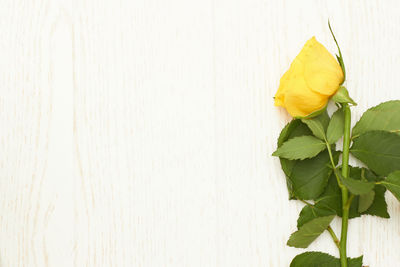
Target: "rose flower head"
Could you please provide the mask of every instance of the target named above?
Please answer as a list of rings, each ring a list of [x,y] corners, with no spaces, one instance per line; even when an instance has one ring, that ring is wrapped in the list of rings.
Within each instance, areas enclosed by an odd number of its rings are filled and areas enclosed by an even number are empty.
[[[326,48],[313,37],[308,40],[300,52],[292,62],[288,71],[281,77],[279,88],[275,96],[275,105],[284,107],[292,117],[299,118],[310,117],[322,110],[325,108],[329,100],[336,92],[344,80],[344,75],[341,67],[332,54],[330,54]]]

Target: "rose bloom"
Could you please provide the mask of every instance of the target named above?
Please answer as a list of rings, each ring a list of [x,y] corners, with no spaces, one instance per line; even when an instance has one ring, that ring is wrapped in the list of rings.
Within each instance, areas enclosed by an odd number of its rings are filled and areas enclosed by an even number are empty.
[[[284,107],[288,111],[290,115],[296,118],[306,117],[315,114],[324,109],[327,104],[330,97],[334,95],[344,80],[344,74],[339,64],[333,56],[328,52],[326,48],[313,37],[308,40],[300,52],[293,61],[288,71],[281,77],[279,88],[275,96],[275,105]]]

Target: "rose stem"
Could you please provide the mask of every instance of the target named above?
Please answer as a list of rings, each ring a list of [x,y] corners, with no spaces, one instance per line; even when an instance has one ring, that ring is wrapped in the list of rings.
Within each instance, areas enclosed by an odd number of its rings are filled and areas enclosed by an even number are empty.
[[[340,253],[341,267],[347,267],[347,255],[346,251],[347,235],[348,228],[349,210],[351,203],[348,198],[348,191],[346,187],[341,187],[342,195],[342,224],[340,244]],[[350,133],[351,119],[351,115],[350,108],[347,104],[343,104],[344,114],[345,118],[344,123],[344,136],[343,143],[342,166],[342,175],[344,179],[348,178],[349,174],[349,165],[348,167],[349,159]]]

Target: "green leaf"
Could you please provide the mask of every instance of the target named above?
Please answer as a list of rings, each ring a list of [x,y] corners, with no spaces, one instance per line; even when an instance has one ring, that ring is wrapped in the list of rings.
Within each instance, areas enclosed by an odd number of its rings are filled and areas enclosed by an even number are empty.
[[[358,208],[358,212],[362,213],[363,212],[364,212],[373,204],[375,196],[375,192],[376,191],[372,190],[367,193],[359,195]],[[368,180],[366,177],[366,169],[361,169],[361,174],[360,172],[361,177],[359,180],[363,181],[368,182]],[[376,180],[372,181],[374,183],[375,181]]]
[[[323,194],[321,194],[315,203],[319,205],[327,207],[336,211],[336,213],[340,218],[342,215],[342,199],[341,190],[338,185],[337,182],[335,175],[332,172],[332,174],[329,181],[327,186]],[[361,216],[358,212],[358,197],[356,197],[352,202],[349,212],[349,219],[353,218]]]
[[[328,254],[320,252],[306,252],[296,256],[292,261],[290,265],[290,267],[322,267],[320,266],[327,267],[340,267],[340,260]]]
[[[340,86],[336,93],[332,96],[332,100],[337,103],[349,103],[355,106],[356,105],[358,104],[354,102],[354,101],[349,95],[348,91],[344,86]]]
[[[309,129],[308,126],[302,123],[301,120],[295,119],[288,123],[282,130],[278,139],[278,148],[286,141],[295,137],[307,135],[312,135],[312,133]],[[286,176],[287,186],[289,194],[289,199],[295,199],[294,195],[291,182],[288,178],[292,171],[293,166],[295,165],[296,161],[288,160],[289,159],[280,158],[281,167]]]
[[[310,119],[302,119],[302,122],[306,124],[310,129],[315,136],[323,140],[325,140],[326,136],[325,133],[327,129],[329,122],[330,119],[326,111],[325,111],[318,116]]]
[[[312,135],[312,133],[309,129],[307,125],[303,124],[300,119],[295,119],[291,121],[290,121],[282,130],[278,139],[278,147],[280,147],[286,141],[295,137],[307,135]]]
[[[328,216],[316,218],[306,223],[297,231],[292,234],[287,244],[288,246],[300,248],[305,248],[309,246],[319,235],[325,231],[335,216],[335,215]]]
[[[329,125],[327,129],[327,140],[329,144],[333,144],[337,142],[342,136],[344,132],[344,114],[343,109],[338,109],[332,116]]]
[[[302,161],[298,160],[291,160],[280,158],[282,168],[287,178],[286,178],[289,194],[289,199],[293,199],[297,198],[304,199],[313,199],[323,192],[324,188],[329,177],[329,173],[331,172],[329,155],[326,150],[314,157],[315,158],[307,159]],[[307,126],[300,120],[296,119],[287,124],[280,134],[278,141],[278,147],[282,145],[287,140],[298,136],[302,136],[311,134],[311,132]],[[334,156],[336,163],[337,161],[339,154],[334,152]],[[326,124],[327,115],[322,115],[326,118],[321,120]],[[310,172],[312,168],[315,172]],[[294,167],[297,171],[294,171]]]
[[[384,218],[388,218],[390,217],[387,211],[387,205],[385,197],[386,188],[381,185],[375,185],[374,191],[375,195],[373,202],[369,208],[365,211],[360,213],[358,210],[360,200],[359,199],[359,195],[355,197],[352,204],[350,208],[350,218],[358,217],[361,215],[371,215],[380,217]],[[365,168],[361,168],[350,166],[350,177],[354,178],[354,179],[372,182],[377,182],[382,180],[369,170]]]
[[[272,155],[274,156],[278,156],[282,158],[286,158],[291,160],[295,160],[299,159],[301,160],[314,157],[326,148],[326,144],[322,141],[312,136],[303,136],[299,137],[296,137],[289,140],[282,144]]]
[[[349,213],[349,219],[353,218],[358,217],[362,214],[378,216],[384,218],[388,218],[390,217],[387,211],[387,206],[385,198],[385,194],[386,188],[381,185],[376,185],[374,189],[375,197],[371,206],[365,211],[361,213],[358,210],[359,202],[359,198],[357,195],[354,199],[351,205]],[[336,178],[333,173],[332,174],[324,191],[315,201],[315,205],[326,207],[335,211],[338,216],[342,217],[342,208],[341,191],[337,183]],[[378,177],[377,177],[370,171],[366,169],[357,168],[350,166],[350,176],[356,179],[361,179],[361,174],[364,170],[364,175],[368,181],[373,182],[378,181]]]
[[[355,139],[350,151],[353,155],[367,165],[371,170],[380,175],[385,176],[394,171],[400,169],[400,135],[393,133],[382,131],[372,131],[364,133]]]
[[[396,171],[394,172],[389,174],[387,178],[381,182],[400,202],[400,171]]]
[[[375,196],[375,192],[376,191],[372,190],[368,192],[368,193],[360,195],[359,199],[358,208],[358,212],[362,213],[363,212],[367,210],[372,204],[374,200]]]
[[[376,185],[374,189],[375,195],[373,202],[369,208],[365,211],[360,214],[372,215],[384,218],[390,218],[390,216],[387,210],[387,205],[385,197],[386,188],[385,187],[380,185]]]
[[[369,109],[362,115],[361,119],[357,122],[352,131],[353,138],[359,136],[364,133],[375,130],[380,130],[400,133],[400,100],[394,100],[379,104],[379,105]]]
[[[320,252],[306,252],[296,256],[292,261],[290,267],[341,267],[340,259],[334,257],[328,254]],[[348,258],[348,267],[362,267],[362,262],[363,256],[354,259]]]
[[[325,206],[320,204],[315,204],[317,205],[308,205],[304,206],[300,213],[299,217],[297,221],[297,227],[299,228],[305,224],[306,223],[316,218],[321,217],[332,215],[335,215],[336,213],[335,211]]]
[[[295,165],[293,166],[291,174],[288,177],[293,187],[293,191],[295,196],[299,199],[304,199],[304,200],[317,198],[324,190],[326,186],[329,179],[330,174],[332,170],[330,166],[330,160],[329,155],[327,151],[323,151],[314,158],[308,159],[301,161],[296,161]],[[336,161],[338,157],[338,153],[333,153]]]
[[[359,195],[363,195],[369,193],[374,188],[375,184],[376,183],[359,180],[353,179],[349,177],[350,178],[344,178],[339,172],[338,174],[340,177],[342,183],[352,194]]]
[[[350,259],[348,257],[348,267],[362,267],[363,261],[363,256],[359,256],[361,257]]]
[[[330,209],[335,211],[338,216],[342,216],[342,206],[341,191],[337,183],[336,177],[335,176],[332,172],[327,185],[323,193],[316,199],[315,204],[316,205],[322,206]]]

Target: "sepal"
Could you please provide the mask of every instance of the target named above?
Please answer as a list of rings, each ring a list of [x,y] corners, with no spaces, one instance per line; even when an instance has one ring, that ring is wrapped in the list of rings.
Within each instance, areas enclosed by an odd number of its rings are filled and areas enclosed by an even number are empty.
[[[348,103],[353,105],[354,106],[358,105],[357,104],[349,95],[348,91],[345,86],[340,86],[335,95],[332,96],[332,100],[337,103],[343,104]]]

